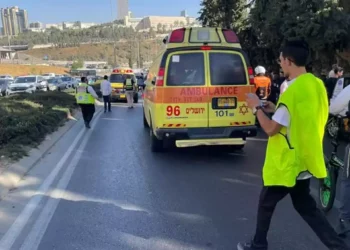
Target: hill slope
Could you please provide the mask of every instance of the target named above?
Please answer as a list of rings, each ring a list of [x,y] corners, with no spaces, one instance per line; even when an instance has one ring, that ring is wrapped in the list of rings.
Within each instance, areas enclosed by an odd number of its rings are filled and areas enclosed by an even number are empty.
[[[24,53],[31,56],[41,59],[48,55],[49,60],[64,60],[71,61],[79,58],[86,61],[106,61],[113,65],[114,57],[113,44],[103,43],[98,44],[83,44],[78,47],[58,48],[50,48],[34,49],[26,51]],[[129,63],[130,59],[133,63],[137,61],[138,55],[138,43],[135,41],[116,42],[116,60],[117,64],[125,64]],[[140,59],[142,62],[151,61],[164,47],[161,40],[147,40],[139,43]]]

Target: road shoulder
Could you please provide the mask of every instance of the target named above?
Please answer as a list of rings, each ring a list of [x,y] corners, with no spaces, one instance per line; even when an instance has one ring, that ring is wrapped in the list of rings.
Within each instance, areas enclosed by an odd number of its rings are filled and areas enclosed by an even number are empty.
[[[21,179],[42,159],[43,159],[50,149],[81,119],[81,114],[77,108],[72,114],[67,115],[67,122],[55,132],[46,136],[45,140],[36,148],[34,148],[29,151],[27,156],[16,162],[12,163],[6,164],[0,174],[0,200],[10,191],[15,188]]]

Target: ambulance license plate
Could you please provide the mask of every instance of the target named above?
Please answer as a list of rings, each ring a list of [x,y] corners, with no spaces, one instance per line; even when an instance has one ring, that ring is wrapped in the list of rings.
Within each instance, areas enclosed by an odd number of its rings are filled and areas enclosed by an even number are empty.
[[[236,98],[218,98],[218,107],[221,108],[232,108],[236,107]]]
[[[120,95],[120,98],[125,98],[125,95]]]

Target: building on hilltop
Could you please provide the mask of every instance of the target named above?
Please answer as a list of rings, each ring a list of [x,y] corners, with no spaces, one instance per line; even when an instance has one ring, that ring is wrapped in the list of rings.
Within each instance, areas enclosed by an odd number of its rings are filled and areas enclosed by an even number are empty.
[[[34,22],[29,24],[29,28],[35,28],[42,29],[43,28],[43,24],[40,22]]]
[[[63,24],[46,24],[45,27],[46,29],[55,28],[61,30],[63,30]]]
[[[117,0],[117,20],[124,20],[125,17],[128,16],[129,12],[128,0]]]
[[[34,23],[30,23],[29,26],[28,30],[34,32],[43,32],[46,30],[43,28],[43,24],[40,22],[32,22]]]
[[[3,35],[8,36],[15,36],[27,30],[29,26],[28,25],[28,15],[26,10],[22,9],[21,9],[17,6],[13,6],[15,7],[7,8],[1,8],[1,17],[3,28]]]
[[[127,16],[124,17],[124,22],[123,24],[128,27],[131,27],[135,29],[136,27],[140,22],[143,18],[138,18],[132,17],[132,13],[133,12],[129,11]]]
[[[69,29],[83,29],[98,25],[95,23],[83,23],[79,21],[75,21],[77,22],[64,22],[56,24],[47,24],[45,25],[46,29],[55,28],[62,30]]]
[[[153,29],[157,31],[166,30],[172,30],[176,28],[192,26],[199,26],[199,24],[196,20],[196,18],[185,16],[173,16],[175,17],[167,16],[149,16],[144,18],[143,18],[136,27],[136,30],[139,31],[148,30],[152,28]]]

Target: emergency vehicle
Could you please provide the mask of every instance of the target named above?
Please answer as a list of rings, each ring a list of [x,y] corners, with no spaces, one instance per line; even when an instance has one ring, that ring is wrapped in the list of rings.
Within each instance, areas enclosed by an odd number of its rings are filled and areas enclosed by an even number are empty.
[[[109,81],[111,82],[112,90],[111,98],[112,100],[121,101],[126,101],[126,95],[124,87],[124,80],[126,79],[126,75],[132,75],[135,82],[137,84],[137,80],[133,71],[131,68],[116,68],[115,70],[114,68],[110,76]],[[136,88],[134,95],[134,103],[138,103],[138,92]]]
[[[150,68],[147,76],[143,107],[143,125],[150,128],[151,150],[154,152],[163,151],[165,141],[175,142],[176,147],[191,147],[205,145],[232,145],[234,149],[242,149],[246,142],[246,138],[256,136],[257,130],[255,123],[255,117],[247,106],[245,94],[254,93],[254,79],[253,70],[245,53],[242,49],[237,36],[232,30],[227,29],[202,27],[177,29],[171,32],[163,41],[166,45],[166,50],[157,57]]]

